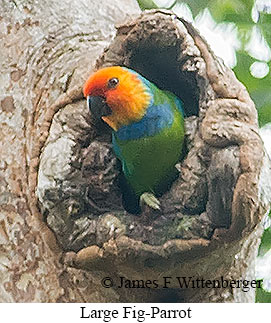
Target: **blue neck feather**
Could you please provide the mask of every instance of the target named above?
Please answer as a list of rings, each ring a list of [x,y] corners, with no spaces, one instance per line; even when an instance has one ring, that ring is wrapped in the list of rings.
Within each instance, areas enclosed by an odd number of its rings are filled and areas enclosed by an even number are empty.
[[[131,123],[131,124],[121,127],[114,135],[120,140],[133,140],[156,135],[158,133],[164,129],[172,125],[174,116],[169,104],[165,103],[157,106],[152,105],[148,108],[145,115],[140,121]]]

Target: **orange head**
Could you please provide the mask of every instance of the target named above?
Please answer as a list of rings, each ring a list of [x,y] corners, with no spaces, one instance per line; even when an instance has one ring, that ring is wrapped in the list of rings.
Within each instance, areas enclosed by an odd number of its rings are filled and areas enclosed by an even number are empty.
[[[145,112],[151,101],[152,96],[146,85],[142,81],[143,77],[129,69],[118,66],[109,67],[103,68],[92,74],[86,82],[83,91],[85,97],[89,98],[94,97],[98,97],[102,98],[110,109],[110,113],[105,115],[101,112],[100,118],[105,122],[114,130],[117,131],[120,127],[139,120],[144,116]]]

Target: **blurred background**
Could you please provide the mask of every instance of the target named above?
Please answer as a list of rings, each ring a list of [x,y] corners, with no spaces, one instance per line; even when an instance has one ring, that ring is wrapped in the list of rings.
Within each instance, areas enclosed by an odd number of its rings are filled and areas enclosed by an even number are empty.
[[[266,149],[271,159],[271,73],[270,69],[271,55],[271,0],[189,0],[185,1],[177,0],[137,0],[142,10],[148,9],[163,8],[172,10],[176,15],[181,17],[192,23],[200,32],[201,35],[205,38],[216,55],[222,58],[227,66],[233,69],[237,77],[247,88],[255,104],[258,111],[260,130]],[[259,251],[256,266],[256,278],[262,281],[262,288],[257,290],[256,302],[271,302],[271,220],[270,215],[266,218],[264,224],[265,229]]]

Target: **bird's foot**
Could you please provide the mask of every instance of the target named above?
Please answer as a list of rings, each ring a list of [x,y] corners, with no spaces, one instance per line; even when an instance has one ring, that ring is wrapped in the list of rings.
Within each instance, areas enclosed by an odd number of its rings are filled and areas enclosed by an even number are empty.
[[[160,210],[160,202],[154,195],[154,194],[148,192],[144,192],[140,197],[140,207],[143,208],[141,207],[145,204],[151,208],[155,210]]]

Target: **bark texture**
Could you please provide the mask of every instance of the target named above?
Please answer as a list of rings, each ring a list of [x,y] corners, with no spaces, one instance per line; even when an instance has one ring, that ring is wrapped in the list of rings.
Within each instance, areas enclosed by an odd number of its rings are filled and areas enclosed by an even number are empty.
[[[270,202],[270,185],[267,180],[271,173],[270,162],[264,151],[258,130],[256,110],[245,88],[211,51],[206,43],[191,25],[167,11],[151,11],[141,14],[135,1],[84,1],[77,2],[63,1],[59,4],[53,1],[37,2],[2,1],[0,23],[1,27],[2,57],[0,133],[1,141],[0,187],[1,301],[20,302],[26,301],[45,302],[113,302],[146,301],[253,302],[254,290],[245,293],[237,289],[179,290],[176,279],[169,290],[102,288],[100,280],[108,275],[117,284],[120,275],[130,279],[158,279],[160,285],[162,276],[191,276],[215,279],[223,275],[225,279],[254,279],[254,263],[262,230],[261,222]],[[185,104],[187,156],[177,166],[181,173],[168,192],[161,197],[162,212],[155,212],[145,208],[139,217],[125,211],[119,186],[120,171],[110,146],[110,131],[102,124],[93,124],[82,95],[82,86],[89,73],[97,67],[116,64],[133,68],[161,87],[171,91],[181,97]]]

